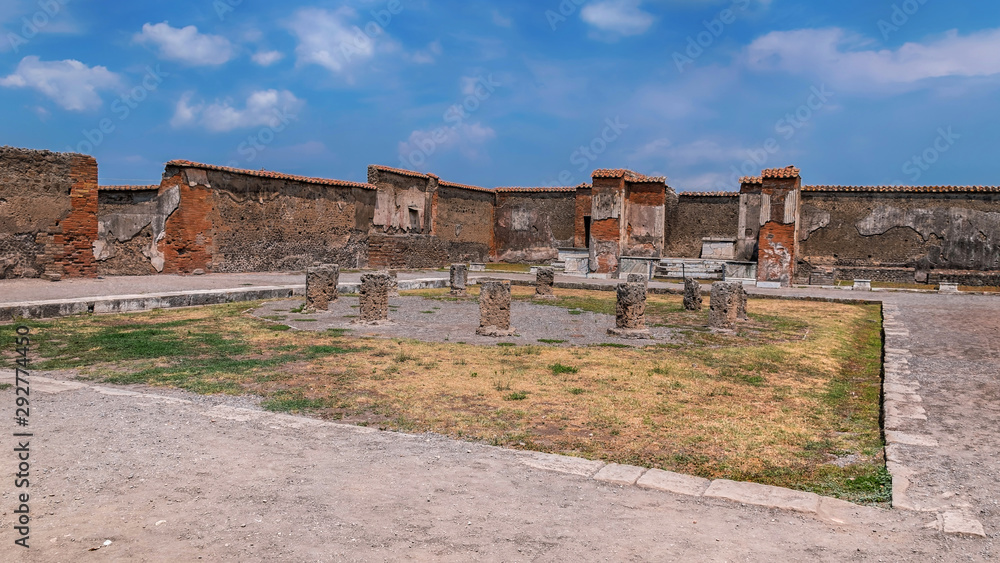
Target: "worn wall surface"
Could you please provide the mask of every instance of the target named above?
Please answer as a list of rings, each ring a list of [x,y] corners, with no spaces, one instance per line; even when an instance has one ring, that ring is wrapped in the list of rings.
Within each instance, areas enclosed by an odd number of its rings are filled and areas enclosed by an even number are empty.
[[[378,188],[372,221],[373,231],[388,234],[412,233],[430,234],[433,223],[433,199],[437,186],[437,178],[423,174],[377,166],[368,166],[368,181]]]
[[[686,193],[682,192],[678,195],[675,213],[667,216],[667,221],[670,225],[670,234],[666,241],[664,252],[664,256],[683,258],[699,258],[702,250],[702,239],[707,237],[718,238],[735,238],[739,213],[739,197],[736,193],[727,195]]]
[[[800,236],[801,259],[813,267],[898,268],[911,269],[915,272],[934,270],[1000,270],[1000,192],[960,192],[948,193],[811,191],[807,188],[804,192]]]
[[[157,188],[149,189],[101,189],[98,195],[98,238],[93,245],[99,275],[141,275],[162,272],[165,264],[162,242],[165,236],[166,221],[177,208],[180,202],[180,186],[172,186],[161,191]]]
[[[89,247],[96,237],[97,187],[97,163],[91,156],[7,147],[0,147],[0,278],[38,277],[43,274],[74,276],[93,276],[97,273]]]
[[[494,207],[495,195],[492,191],[474,190],[440,185],[435,193],[434,206],[435,210],[433,232],[447,246],[448,262],[484,262],[489,259],[494,242]]]
[[[576,248],[585,248],[589,247],[589,230],[588,226],[592,219],[591,215],[592,205],[592,188],[582,186],[577,188],[575,195],[574,241],[572,246]]]
[[[512,192],[498,192],[496,196],[495,224],[494,228],[496,260],[506,262],[545,263],[558,258],[558,248],[574,246],[576,199],[574,190],[556,191]]]
[[[626,183],[626,212],[625,239],[622,254],[628,256],[661,257],[664,249],[665,215],[668,189],[663,183],[653,182],[644,183]]]

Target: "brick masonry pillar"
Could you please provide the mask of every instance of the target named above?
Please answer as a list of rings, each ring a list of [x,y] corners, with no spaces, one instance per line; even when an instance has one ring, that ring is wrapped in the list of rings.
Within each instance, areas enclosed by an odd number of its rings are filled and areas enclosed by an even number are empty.
[[[516,331],[511,325],[511,285],[509,280],[491,280],[480,283],[480,299],[479,297],[481,319],[477,334],[485,336],[502,337],[515,335]]]
[[[465,263],[454,263],[456,264],[451,264],[449,281],[450,287],[450,294],[454,296],[465,296],[468,277],[468,269]]]
[[[339,265],[331,264],[318,265],[307,269],[306,286],[306,309],[311,310],[326,311],[331,303],[338,299]]]
[[[609,334],[625,338],[649,338],[650,334],[645,324],[646,294],[646,284],[638,282],[624,282],[617,285],[616,316],[616,327],[608,330]]]
[[[359,316],[354,322],[358,324],[391,324],[388,318],[388,300],[390,284],[390,279],[387,273],[362,274],[359,295]]]

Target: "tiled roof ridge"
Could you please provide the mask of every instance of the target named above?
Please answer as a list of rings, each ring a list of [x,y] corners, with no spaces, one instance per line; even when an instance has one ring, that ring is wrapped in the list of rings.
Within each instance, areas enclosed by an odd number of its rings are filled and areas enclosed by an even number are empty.
[[[398,168],[382,165],[370,165],[377,170],[395,173],[401,175],[421,178],[438,177],[434,175],[406,169]]]
[[[640,174],[628,169],[596,169],[592,174],[592,178],[623,178],[632,182],[661,182],[665,183],[667,179],[665,176],[653,177]]]
[[[687,191],[685,192],[678,192],[678,196],[687,196],[710,197],[735,197],[740,195],[740,193],[736,191]]]
[[[157,189],[161,188],[159,184],[147,184],[143,185],[102,185],[98,186],[98,191],[140,191]]]
[[[497,187],[493,190],[500,193],[509,192],[545,192],[549,191],[554,192],[566,192],[575,191],[581,187],[591,187],[586,184],[581,184],[576,186],[540,186],[536,187],[512,186],[505,186]]]
[[[761,174],[762,179],[776,179],[795,178],[800,177],[800,169],[793,166],[787,166],[783,168],[776,168],[764,169]]]
[[[826,185],[809,185],[801,187],[803,191],[812,192],[901,192],[928,193],[971,192],[1000,192],[1000,186],[986,186],[982,185],[970,186],[939,185],[933,186],[916,186],[894,185],[864,186]]]
[[[464,184],[442,180],[438,179],[438,185],[451,188],[464,189],[473,191],[492,192],[493,190],[483,187]]]
[[[761,176],[744,176],[739,179],[741,184],[761,184],[763,180]]]
[[[310,177],[263,170],[253,170],[200,163],[184,160],[172,160],[166,164],[170,166],[184,167],[226,172],[265,178],[280,179],[323,185],[372,189],[377,189],[372,184],[333,179]]]

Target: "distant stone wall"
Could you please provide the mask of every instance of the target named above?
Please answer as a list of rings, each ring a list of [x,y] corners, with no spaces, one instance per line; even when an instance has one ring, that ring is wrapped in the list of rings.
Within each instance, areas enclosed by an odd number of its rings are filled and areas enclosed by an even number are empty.
[[[447,246],[448,262],[485,262],[489,260],[494,243],[494,210],[495,194],[491,191],[480,191],[439,185],[435,195],[434,234]],[[447,264],[437,264],[442,267]]]
[[[0,147],[0,278],[31,278],[46,274],[62,276],[96,276],[91,244],[96,239],[97,187],[97,163],[91,156],[7,147]]]
[[[547,263],[558,258],[558,247],[574,247],[575,238],[576,190],[559,191],[497,192],[494,231],[496,260],[503,262]]]
[[[682,192],[678,194],[677,203],[673,213],[667,215],[666,222],[669,226],[669,233],[667,237],[664,252],[664,256],[682,258],[700,258],[704,238],[735,238],[739,214],[739,199],[736,193],[721,195],[715,194],[709,195],[686,193]]]

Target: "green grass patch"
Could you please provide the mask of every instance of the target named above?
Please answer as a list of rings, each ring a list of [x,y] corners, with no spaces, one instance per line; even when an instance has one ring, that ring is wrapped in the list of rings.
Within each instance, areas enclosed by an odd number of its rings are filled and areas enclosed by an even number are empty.
[[[548,366],[553,375],[568,374],[574,374],[579,372],[579,368],[558,363],[555,363]]]

